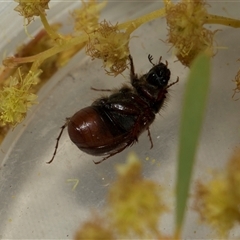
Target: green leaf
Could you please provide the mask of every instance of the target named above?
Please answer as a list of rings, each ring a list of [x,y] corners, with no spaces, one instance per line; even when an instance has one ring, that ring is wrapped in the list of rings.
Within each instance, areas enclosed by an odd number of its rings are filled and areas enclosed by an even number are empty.
[[[194,162],[195,157],[204,117],[210,80],[210,57],[205,54],[200,54],[193,62],[191,66],[190,71],[187,82],[183,102],[182,116],[180,128],[179,150],[178,157],[177,182],[176,183],[176,231],[180,233],[183,225],[184,216],[188,197],[191,178]]]

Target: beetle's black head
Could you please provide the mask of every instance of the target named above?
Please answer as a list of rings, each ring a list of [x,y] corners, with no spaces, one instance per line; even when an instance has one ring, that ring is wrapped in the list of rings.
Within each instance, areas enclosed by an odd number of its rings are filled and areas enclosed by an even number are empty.
[[[146,81],[150,84],[157,87],[158,88],[162,88],[167,86],[170,78],[170,74],[171,74],[169,69],[168,69],[166,65],[160,62],[160,63],[156,65],[152,68],[150,70],[145,76],[146,76]]]

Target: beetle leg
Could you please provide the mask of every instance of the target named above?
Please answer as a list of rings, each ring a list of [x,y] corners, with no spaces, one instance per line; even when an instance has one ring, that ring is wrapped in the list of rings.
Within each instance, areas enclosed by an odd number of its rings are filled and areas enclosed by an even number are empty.
[[[148,134],[148,135],[151,145],[150,149],[154,148],[153,147],[153,144],[151,135],[149,127],[147,128]]]
[[[114,90],[109,89],[99,89],[91,87],[91,90],[98,91],[105,91],[110,92]]]
[[[130,67],[130,72],[131,76],[135,76],[135,71],[133,61],[133,59],[131,55],[129,55]]]
[[[129,55],[130,67],[130,75],[131,83],[134,87],[135,82],[138,82],[139,80],[137,74],[135,74],[134,63],[133,64],[133,59],[131,55]]]
[[[69,120],[69,118],[67,118],[66,122],[61,128],[60,133],[56,140],[57,140],[55,147],[55,149],[52,157],[50,161],[47,162],[47,164],[49,164],[54,160],[58,147],[59,141],[65,128],[67,127]]]
[[[119,153],[129,146],[129,145],[133,144],[134,141],[129,141],[126,145],[116,151],[112,153],[111,153],[99,161],[95,162],[97,161],[92,161],[96,164],[99,164],[109,158]]]
[[[178,79],[174,82],[170,84],[166,87],[166,89],[177,83],[179,81],[179,77],[176,78]]]

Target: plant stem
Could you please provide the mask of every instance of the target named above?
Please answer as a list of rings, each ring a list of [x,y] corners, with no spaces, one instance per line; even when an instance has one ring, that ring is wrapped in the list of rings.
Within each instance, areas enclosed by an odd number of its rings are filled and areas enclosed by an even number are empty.
[[[38,66],[46,59],[60,52],[65,51],[71,48],[76,45],[86,42],[88,40],[88,36],[86,35],[80,35],[82,36],[72,38],[72,39],[67,40],[67,38],[62,45],[57,45],[45,51],[35,55],[27,57],[17,58],[12,58],[11,60],[11,64],[19,64],[31,62],[35,62],[33,63]],[[32,68],[31,70],[34,72]]]
[[[227,26],[236,28],[240,28],[240,20],[229,18],[221,16],[208,14],[206,18],[206,20],[205,24],[219,24]]]
[[[46,31],[53,40],[57,40],[57,39],[61,38],[61,36],[53,30],[51,26],[49,24],[47,20],[47,19],[43,13],[41,13],[40,16],[41,21]]]
[[[145,23],[153,20],[157,18],[159,18],[165,16],[166,12],[165,13],[165,8],[161,8],[157,10],[149,13],[134,20],[131,20],[124,23],[118,25],[118,27],[120,30],[123,29],[127,29],[128,33],[132,33],[135,30],[140,26]]]
[[[35,58],[30,60],[35,63],[33,63],[32,68],[31,66],[31,71],[35,72],[45,59],[46,59],[60,52],[65,51],[71,48],[76,45],[78,45],[88,40],[88,35],[86,34],[87,35],[82,35],[78,37],[73,38],[68,40],[65,40],[65,42],[63,45],[59,46],[55,46],[48,50],[34,56],[31,56]]]

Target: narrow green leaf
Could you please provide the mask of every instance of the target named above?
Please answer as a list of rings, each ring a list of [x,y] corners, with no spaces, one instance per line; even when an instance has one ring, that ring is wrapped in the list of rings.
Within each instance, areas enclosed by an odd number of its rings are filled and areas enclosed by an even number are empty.
[[[205,54],[200,54],[194,61],[191,67],[186,86],[183,102],[182,116],[180,128],[179,150],[178,157],[177,182],[176,183],[176,231],[181,233],[189,190],[192,171],[199,138],[204,117],[210,80],[210,57]]]

